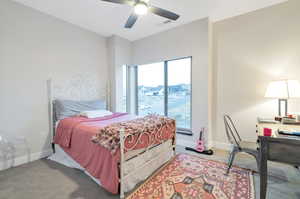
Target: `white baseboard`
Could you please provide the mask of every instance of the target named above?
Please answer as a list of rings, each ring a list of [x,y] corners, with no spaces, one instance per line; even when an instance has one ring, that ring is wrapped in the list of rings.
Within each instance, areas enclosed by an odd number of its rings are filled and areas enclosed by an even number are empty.
[[[49,150],[33,153],[32,153],[28,155],[17,157],[12,160],[10,159],[5,162],[3,161],[5,160],[0,160],[0,171],[3,170],[18,166],[24,164],[46,157],[52,154],[52,150],[50,148]]]
[[[207,149],[210,149],[214,147],[214,142],[210,140],[207,142]]]
[[[195,143],[191,141],[182,139],[177,139],[176,142],[176,144],[184,147],[194,147],[195,145]]]
[[[232,144],[220,142],[215,142],[214,140],[213,145],[214,148],[223,150],[230,151],[232,148],[233,147]]]
[[[206,148],[209,149],[214,148],[212,147],[218,148],[224,150],[228,149],[226,148],[230,149],[230,146],[226,146],[226,143],[219,144],[215,144],[217,143],[215,142],[208,141],[206,145]],[[192,147],[192,148],[196,146],[196,143],[194,141],[181,139],[177,139],[177,141],[176,139],[177,145],[185,147]],[[215,147],[215,145],[220,145],[224,148]]]
[[[3,170],[18,166],[24,164],[46,157],[52,154],[52,150],[50,148],[49,150],[33,153],[31,153],[31,154],[19,157],[17,157],[12,161],[13,160],[8,160],[10,164],[11,165],[7,165],[2,161],[0,159],[0,171]],[[230,151],[232,147],[232,145],[228,143],[218,142],[213,141],[208,144],[209,146],[207,147],[211,148],[211,146],[218,149]],[[195,143],[193,141],[181,139],[177,139],[177,145],[179,145],[185,147],[194,147],[195,145]]]
[[[17,157],[12,161],[13,160],[8,160],[10,164],[11,165],[7,165],[2,161],[0,159],[0,171],[3,170],[13,167],[14,167],[31,162],[48,156],[52,154],[52,150],[50,148],[49,150],[33,153],[31,153],[31,154],[19,157]],[[228,143],[218,142],[212,141],[214,142],[210,142],[208,147],[211,148],[211,146],[218,149],[230,151],[232,147],[232,145]],[[195,143],[193,141],[181,139],[177,139],[177,145],[179,145],[185,147],[195,147]]]

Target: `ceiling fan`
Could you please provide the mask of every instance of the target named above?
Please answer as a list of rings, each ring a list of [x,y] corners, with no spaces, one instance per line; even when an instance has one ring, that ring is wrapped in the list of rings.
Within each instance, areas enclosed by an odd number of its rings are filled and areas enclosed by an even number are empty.
[[[157,15],[174,21],[178,19],[180,16],[177,14],[167,10],[153,6],[149,5],[149,0],[102,0],[102,1],[120,4],[126,4],[134,7],[134,11],[130,16],[127,21],[124,27],[129,29],[133,27],[133,26],[136,22],[138,18],[138,16],[147,14],[149,12],[153,13]]]

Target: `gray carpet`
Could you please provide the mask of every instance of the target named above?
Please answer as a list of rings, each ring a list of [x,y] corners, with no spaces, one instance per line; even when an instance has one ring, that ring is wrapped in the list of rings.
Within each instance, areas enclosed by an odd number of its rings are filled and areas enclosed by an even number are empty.
[[[87,176],[79,170],[67,168],[52,161],[43,159],[24,165],[3,171],[0,171],[0,198],[3,199],[114,199],[119,197],[111,194],[102,189]],[[270,162],[268,194],[268,198],[277,199],[300,199],[300,171],[290,166]],[[256,169],[255,162],[252,158],[244,155],[239,155],[236,160],[235,164],[247,168]],[[206,158],[223,161],[227,161],[227,153],[223,151],[216,151],[216,155],[210,157],[208,156],[200,156]],[[255,176],[255,182],[256,190],[258,190],[259,180],[257,173]],[[184,149],[179,147],[178,152],[184,152]]]
[[[76,169],[71,169],[49,160],[44,159],[4,171],[0,171],[0,199],[107,199],[115,199],[120,197],[110,194],[104,190],[81,171]]]

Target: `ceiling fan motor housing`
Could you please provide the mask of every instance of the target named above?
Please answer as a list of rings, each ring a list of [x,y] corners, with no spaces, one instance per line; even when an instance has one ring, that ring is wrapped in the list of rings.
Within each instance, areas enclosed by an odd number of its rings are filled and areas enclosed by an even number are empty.
[[[137,15],[143,15],[147,14],[148,10],[148,5],[147,3],[143,1],[140,1],[136,3],[134,7],[134,10]]]

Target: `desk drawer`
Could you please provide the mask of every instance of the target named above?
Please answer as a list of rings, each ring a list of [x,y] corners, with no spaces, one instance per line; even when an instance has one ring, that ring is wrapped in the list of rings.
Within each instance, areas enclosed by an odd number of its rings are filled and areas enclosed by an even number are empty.
[[[294,165],[300,165],[300,141],[298,144],[290,143],[286,143],[278,141],[270,141],[268,145],[268,160],[282,162],[282,163],[286,163]]]

